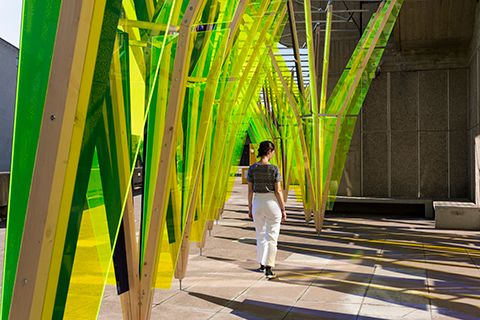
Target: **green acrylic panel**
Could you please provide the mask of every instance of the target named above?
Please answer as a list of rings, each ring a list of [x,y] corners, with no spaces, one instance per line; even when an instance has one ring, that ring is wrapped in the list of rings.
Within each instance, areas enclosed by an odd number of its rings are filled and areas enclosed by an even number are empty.
[[[68,291],[64,301],[60,302],[58,293],[53,318],[80,319],[78,318],[92,319],[97,317],[105,285],[105,280],[111,267],[112,245],[113,241],[111,223],[108,222],[106,200],[103,190],[103,185],[97,153],[95,151],[88,181],[84,208],[78,210],[76,214],[76,220],[78,230],[70,230],[69,237],[77,233],[76,245],[69,247],[72,261],[68,284]]]
[[[332,171],[332,181],[336,182],[329,186],[329,207],[333,207],[333,202],[339,186],[339,183],[355,126],[353,121],[359,113],[364,101],[372,80],[374,79],[376,71],[402,5],[404,0],[400,0],[394,6],[389,14],[389,10],[392,1],[387,1],[382,9],[378,14],[375,24],[373,16],[363,36],[348,64],[347,68],[332,95],[329,112],[333,112],[340,111],[340,107],[344,100],[347,90],[343,89],[343,94],[336,94],[344,88],[348,88],[347,83],[353,85],[353,79],[358,76],[357,68],[360,67],[360,62],[367,50],[373,47],[373,51],[369,59],[357,85],[354,93],[343,113],[344,117],[341,126],[341,131],[339,136],[338,146],[335,150],[329,149],[335,153],[335,158]],[[375,43],[374,34],[380,30],[380,36]],[[383,29],[382,22],[386,20]]]
[[[74,312],[83,308],[82,287],[70,287],[72,280],[72,273],[76,258],[76,254],[83,226],[83,216],[85,205],[85,198],[89,199],[89,194],[100,194],[100,189],[103,196],[91,197],[100,201],[97,207],[104,206],[105,216],[99,214],[91,216],[93,225],[98,219],[105,220],[107,224],[108,237],[112,251],[114,250],[123,210],[124,198],[122,194],[126,190],[121,190],[119,154],[120,150],[117,139],[115,126],[121,125],[113,120],[113,108],[109,84],[109,74],[115,40],[119,35],[116,27],[119,17],[121,1],[113,0],[106,3],[99,45],[96,60],[90,97],[75,183],[61,265],[53,313],[53,318],[61,318],[68,309]],[[107,273],[103,270],[98,272],[104,276],[98,278],[96,284],[101,290],[96,292],[96,298],[90,301],[89,307],[96,313],[100,304]],[[123,125],[125,132],[129,117],[129,109],[122,100],[122,105],[116,106],[119,112],[123,112],[126,121]],[[99,170],[102,184],[93,183],[99,179],[90,180],[93,169],[95,175]],[[128,150],[124,165],[130,167],[131,163]],[[128,134],[126,140],[122,143],[129,145]],[[97,205],[93,199],[89,206]],[[104,268],[105,260],[98,267]],[[95,150],[98,154],[98,165],[96,155]],[[92,267],[91,272],[97,271]],[[82,264],[81,260],[77,265]]]
[[[239,4],[239,0],[205,0],[199,17],[192,28],[192,46],[188,48],[190,62],[178,133],[176,137],[175,161],[171,168],[159,167],[160,151],[178,38],[178,33],[153,30],[121,25],[119,33],[115,30],[116,24],[107,19],[104,27],[117,36],[120,71],[117,70],[123,97],[115,100],[119,92],[100,79],[95,78],[81,154],[55,306],[55,317],[80,313],[86,285],[72,280],[84,277],[81,264],[86,263],[84,241],[96,241],[98,266],[90,270],[97,275],[98,294],[88,296],[91,302],[85,303],[96,315],[104,287],[112,257],[122,241],[121,221],[130,186],[130,180],[124,186],[122,168],[128,167],[131,178],[139,152],[145,167],[144,193],[140,242],[141,267],[152,213],[153,199],[159,170],[171,170],[170,193],[165,222],[161,225],[160,255],[156,286],[168,286],[172,278],[185,228],[186,215],[194,212],[194,223],[190,236],[192,241],[201,241],[206,221],[216,219],[231,191],[247,132],[257,142],[267,139],[275,141],[279,152],[274,162],[280,167],[287,189],[289,181],[297,183],[307,212],[316,206],[308,186],[298,125],[303,127],[312,174],[324,185],[330,173],[333,181],[328,187],[331,201],[337,190],[356,119],[403,1],[394,8],[378,41],[373,38],[387,12],[390,1],[386,1],[376,23],[370,23],[329,101],[326,112],[337,116],[322,117],[318,124],[312,116],[303,114],[302,120],[297,122],[285,90],[294,96],[300,110],[305,110],[312,101],[308,96],[310,88],[306,88],[307,96],[301,96],[288,70],[283,73],[289,87],[285,88],[272,67],[269,52],[279,40],[286,23],[286,0],[248,2],[236,35],[230,35],[229,27]],[[25,117],[25,125],[16,121],[16,130],[27,130],[27,134],[15,141],[14,155],[26,148],[22,143],[37,140],[49,67],[45,66],[39,74],[31,75],[25,68],[34,58],[21,54],[19,92],[35,91],[40,108],[27,115],[27,101],[18,100],[17,119]],[[9,219],[7,238],[7,261],[5,276],[15,270],[21,232],[13,230],[22,227],[29,186],[34,155],[30,147],[25,162],[14,157],[12,172],[23,171],[12,178],[12,194],[24,190],[24,194],[12,198],[10,211],[15,213],[15,219]],[[170,26],[180,26],[189,1],[146,1],[137,0],[123,2],[125,19],[158,23],[170,30]],[[112,37],[102,40],[95,72],[107,76],[109,64],[113,42]],[[326,166],[319,167],[314,145],[317,140],[314,125],[320,126],[323,134],[323,163],[333,163],[332,173]],[[42,25],[49,32],[40,39],[48,45],[42,47],[42,58],[51,57],[55,27]],[[124,113],[125,141],[118,141],[117,107]],[[12,284],[5,280],[3,302],[9,306]],[[25,89],[27,82],[39,76],[44,77],[38,83],[42,88]],[[368,49],[376,45],[364,71],[361,67]],[[47,10],[37,3],[26,1],[37,10]],[[128,158],[122,158],[122,147],[128,145]],[[34,32],[26,32],[24,23],[24,43]],[[55,21],[54,12],[47,12],[47,20]],[[120,275],[116,275],[117,287],[122,288]],[[280,58],[277,64],[286,69],[286,63]],[[265,101],[258,101],[263,86]],[[348,89],[353,87],[353,95],[347,99]],[[21,222],[10,228],[11,221]],[[198,196],[194,191],[198,181]],[[339,127],[338,141],[334,141]]]
[[[154,193],[156,182],[156,178],[158,170],[165,170],[165,168],[159,168],[160,150],[157,146],[161,144],[165,120],[165,116],[167,108],[167,97],[170,85],[170,81],[178,37],[176,36],[159,36],[152,40],[152,46],[151,50],[152,60],[152,65],[157,74],[155,78],[152,95],[148,116],[146,144],[145,170],[144,191],[144,209],[142,219],[142,235],[141,239],[147,239],[153,202]],[[143,255],[145,248],[145,242],[141,240],[141,263],[143,260]]]
[[[23,6],[18,75],[13,141],[12,146],[12,158],[7,227],[6,235],[1,308],[1,319],[8,319],[18,261],[21,242],[25,219],[41,122],[42,119],[51,63],[57,28],[61,1],[57,0],[48,2],[33,0],[24,0]]]

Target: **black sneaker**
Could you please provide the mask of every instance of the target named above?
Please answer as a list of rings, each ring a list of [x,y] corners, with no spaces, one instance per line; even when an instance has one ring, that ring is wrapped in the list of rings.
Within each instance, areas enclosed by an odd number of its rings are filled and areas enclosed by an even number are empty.
[[[258,272],[263,272],[261,273],[265,272],[265,266],[260,264],[260,267],[257,269],[255,270]]]
[[[266,267],[265,271],[265,275],[267,279],[272,280],[270,279],[275,279],[277,277],[275,273],[273,273],[272,269],[271,271],[271,267]]]

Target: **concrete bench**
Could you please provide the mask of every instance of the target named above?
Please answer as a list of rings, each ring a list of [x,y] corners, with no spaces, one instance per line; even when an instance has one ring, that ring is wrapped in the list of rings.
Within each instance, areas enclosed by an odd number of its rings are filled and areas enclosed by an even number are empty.
[[[8,202],[9,188],[9,183],[10,173],[8,172],[0,172],[0,221],[4,220],[6,217],[7,206]]]
[[[434,219],[433,208],[433,201],[428,199],[409,199],[387,198],[365,197],[356,197],[338,196],[335,198],[335,202],[342,203],[351,203],[374,204],[383,204],[388,205],[393,204],[408,205],[412,204],[417,205],[424,205],[424,214],[426,219]]]
[[[435,227],[441,229],[473,230],[480,230],[480,206],[478,206],[474,203],[470,202],[459,202],[439,201],[435,201],[433,204],[435,212]]]

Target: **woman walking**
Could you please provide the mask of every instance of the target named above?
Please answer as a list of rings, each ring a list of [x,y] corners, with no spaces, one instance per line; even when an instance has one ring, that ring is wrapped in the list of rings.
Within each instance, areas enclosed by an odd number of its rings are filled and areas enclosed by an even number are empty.
[[[256,232],[256,238],[257,260],[260,264],[260,271],[264,271],[267,278],[272,279],[276,277],[272,270],[275,265],[275,261],[277,249],[277,242],[280,230],[280,223],[285,221],[287,217],[285,209],[285,205],[281,188],[281,176],[278,168],[269,162],[273,156],[275,151],[275,145],[270,141],[264,141],[260,143],[257,156],[261,160],[250,166],[247,176],[248,186],[248,199],[249,217],[253,218]]]

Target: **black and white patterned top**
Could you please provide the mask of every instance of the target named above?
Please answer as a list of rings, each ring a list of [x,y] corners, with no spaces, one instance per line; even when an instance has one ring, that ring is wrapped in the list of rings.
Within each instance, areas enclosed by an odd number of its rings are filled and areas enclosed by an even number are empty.
[[[256,193],[267,193],[275,191],[275,183],[281,181],[281,176],[278,167],[272,164],[266,164],[255,163],[249,167],[247,175],[247,181],[253,183],[253,191]]]

